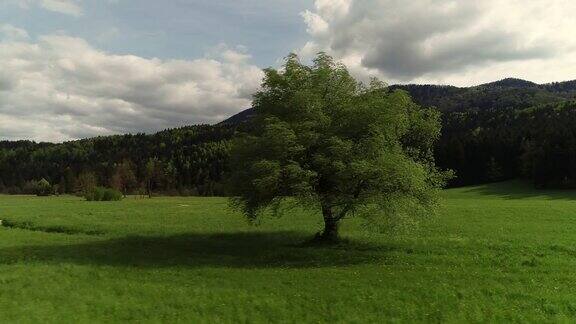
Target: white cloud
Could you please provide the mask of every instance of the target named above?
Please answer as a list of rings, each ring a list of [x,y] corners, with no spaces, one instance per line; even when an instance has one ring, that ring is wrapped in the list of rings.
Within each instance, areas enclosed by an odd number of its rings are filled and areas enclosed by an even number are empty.
[[[321,36],[328,32],[329,24],[318,14],[312,12],[307,10],[301,14],[307,26],[308,26],[307,31],[310,34],[314,36]]]
[[[455,83],[461,85],[474,84],[510,76],[523,77],[539,82],[576,78],[576,68],[573,64],[576,47],[576,39],[572,35],[576,27],[576,2],[569,0],[490,0],[476,1],[430,0],[409,1],[399,0],[316,0],[314,10],[302,13],[312,39],[300,50],[301,54],[308,57],[321,50],[328,52],[348,65],[355,74],[362,77],[370,75],[378,76],[390,82],[428,82]]]
[[[73,0],[40,0],[40,6],[48,10],[78,17],[83,15],[83,11],[82,8],[77,1]]]
[[[149,59],[131,55],[114,55],[98,50],[82,39],[59,35],[42,36],[37,42],[5,40],[0,43],[0,138],[28,138],[37,140],[60,141],[90,136],[130,132],[155,131],[174,126],[217,122],[249,106],[251,102],[251,94],[259,88],[262,75],[260,69],[248,63],[248,55],[223,47],[221,57],[207,58],[192,60],[171,60]]]
[[[25,40],[29,38],[28,34],[25,30],[21,29],[9,24],[0,24],[0,40],[9,40],[13,41],[20,40]]]
[[[51,11],[73,16],[75,17],[79,17],[83,15],[83,10],[80,4],[80,0],[2,0],[8,4],[16,5],[22,9],[29,9],[35,5],[45,9]]]
[[[33,0],[5,0],[2,2],[0,2],[0,4],[16,5],[22,9],[29,9],[30,6]]]

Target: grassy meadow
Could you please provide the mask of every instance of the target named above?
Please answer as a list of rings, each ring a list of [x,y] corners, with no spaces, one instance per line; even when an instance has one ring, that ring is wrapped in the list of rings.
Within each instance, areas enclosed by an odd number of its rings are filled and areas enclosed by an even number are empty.
[[[576,192],[558,191],[536,191],[518,182],[445,190],[440,214],[407,235],[394,236],[364,231],[358,220],[348,220],[341,231],[349,243],[331,247],[305,247],[300,244],[321,228],[320,216],[297,210],[283,218],[269,218],[257,227],[249,224],[238,214],[229,210],[225,198],[164,198],[144,199],[130,198],[120,202],[87,202],[75,197],[0,196],[0,216],[4,226],[0,228],[0,322],[125,322],[255,323],[348,322],[572,322],[576,316]]]

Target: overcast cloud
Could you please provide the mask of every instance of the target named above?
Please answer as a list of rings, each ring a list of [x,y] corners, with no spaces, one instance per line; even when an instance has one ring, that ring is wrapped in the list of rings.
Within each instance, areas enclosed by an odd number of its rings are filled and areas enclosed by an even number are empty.
[[[0,92],[0,139],[28,139],[58,141],[101,135],[131,132],[149,132],[190,124],[218,122],[250,106],[251,94],[258,89],[262,75],[261,68],[277,63],[292,49],[308,59],[319,51],[326,51],[345,63],[360,78],[376,76],[390,83],[435,83],[461,85],[473,85],[509,77],[517,77],[539,82],[558,81],[576,79],[576,38],[572,36],[576,27],[576,2],[567,0],[421,0],[415,1],[393,0],[279,0],[273,3],[262,0],[241,0],[233,3],[222,0],[183,0],[162,2],[143,0],[137,3],[119,0],[0,0]]]
[[[471,85],[506,77],[523,77],[539,82],[576,78],[576,70],[573,63],[576,45],[576,38],[570,36],[576,28],[576,2],[568,0],[478,0],[421,0],[417,1],[389,0],[356,1],[350,0],[316,0],[314,9],[302,13],[312,39],[299,51],[307,57],[323,49],[342,60],[360,76],[379,76],[390,82],[435,82],[463,85]]]

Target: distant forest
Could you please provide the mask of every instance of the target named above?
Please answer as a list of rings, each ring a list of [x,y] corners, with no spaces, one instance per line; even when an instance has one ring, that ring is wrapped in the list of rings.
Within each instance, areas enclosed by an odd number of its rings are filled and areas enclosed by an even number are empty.
[[[435,150],[437,163],[440,168],[455,170],[456,176],[449,185],[459,186],[521,178],[531,180],[537,188],[576,188],[576,81],[540,85],[519,79],[506,79],[501,81],[469,88],[429,85],[398,85],[389,87],[391,91],[407,91],[418,104],[437,108],[442,112],[443,132]],[[151,191],[164,194],[209,196],[226,194],[224,179],[228,168],[229,144],[234,135],[249,125],[253,112],[249,109],[217,125],[200,125],[167,130],[151,135],[142,134],[99,137],[57,144],[26,141],[0,141],[0,192],[12,194],[34,193],[38,181],[45,178],[58,193],[76,193],[88,182],[113,187],[126,193],[145,193]]]
[[[210,196],[224,194],[222,187],[222,177],[225,171],[229,153],[229,141],[238,127],[232,125],[223,124],[219,125],[200,125],[167,130],[151,135],[141,134],[98,137],[58,144],[46,143],[36,143],[28,141],[0,142],[0,192],[11,194],[32,194],[36,192],[38,180],[44,179],[54,186],[57,193],[76,193],[81,191],[87,182],[106,187],[112,187],[126,193],[139,193],[146,194],[148,190],[165,194]]]

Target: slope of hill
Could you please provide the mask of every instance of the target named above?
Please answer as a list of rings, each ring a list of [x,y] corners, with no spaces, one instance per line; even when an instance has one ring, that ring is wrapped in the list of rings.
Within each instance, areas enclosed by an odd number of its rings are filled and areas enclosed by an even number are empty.
[[[524,108],[536,105],[559,102],[576,98],[576,82],[572,81],[541,85],[527,81],[510,78],[495,82],[472,87],[462,88],[447,86],[425,85],[399,85],[391,86],[391,89],[401,89],[409,92],[416,103],[425,106],[433,106],[444,112],[461,111],[472,109],[515,109]]]
[[[480,85],[480,87],[493,87],[514,88],[537,88],[539,85],[533,82],[515,78],[506,78],[501,80],[493,82]]]
[[[390,86],[390,90],[404,90],[410,93],[414,101],[420,105],[428,107],[435,107],[443,112],[464,111],[471,109],[516,109],[551,103],[556,103],[576,99],[576,80],[572,81],[538,84],[520,79],[508,78],[502,80],[471,87],[458,87],[446,85],[423,85],[411,84]],[[250,119],[255,114],[251,109],[247,109],[222,122],[228,124],[237,124]]]

